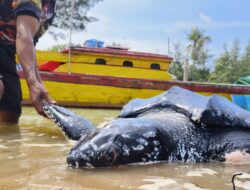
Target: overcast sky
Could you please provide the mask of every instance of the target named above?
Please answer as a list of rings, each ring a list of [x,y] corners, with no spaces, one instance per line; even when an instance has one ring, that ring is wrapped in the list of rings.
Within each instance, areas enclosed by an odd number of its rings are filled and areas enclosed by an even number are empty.
[[[170,45],[179,41],[183,47],[188,44],[186,34],[190,31],[192,27],[198,27],[204,30],[206,35],[211,37],[212,41],[209,45],[210,53],[216,57],[222,52],[224,43],[230,45],[237,37],[240,41],[242,46],[246,45],[250,40],[250,0],[104,0],[89,11],[89,15],[96,17],[98,21],[87,25],[87,30],[79,33],[73,33],[72,39],[73,43],[78,43],[83,44],[86,39],[98,39],[103,41],[107,44],[113,42],[121,43],[125,46],[130,47],[131,50],[165,54],[168,54],[168,39],[170,39]],[[39,49],[46,49],[55,43],[50,36],[46,34],[40,40],[37,47]],[[65,41],[59,43],[67,43]]]

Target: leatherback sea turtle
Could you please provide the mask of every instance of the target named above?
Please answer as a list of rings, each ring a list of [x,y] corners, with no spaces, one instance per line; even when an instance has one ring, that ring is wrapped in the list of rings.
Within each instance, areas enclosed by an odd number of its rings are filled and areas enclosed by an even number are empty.
[[[246,111],[235,105],[226,99],[217,95],[206,97],[178,87],[174,87],[169,90],[157,96],[147,99],[137,99],[133,100],[124,106],[119,116],[107,123],[102,128],[96,127],[88,120],[60,106],[49,104],[44,104],[43,108],[48,117],[53,120],[59,126],[69,139],[78,140],[76,144],[71,150],[67,158],[67,163],[73,167],[108,167],[118,165],[145,162],[171,161],[192,162],[227,161],[250,161],[250,112]]]

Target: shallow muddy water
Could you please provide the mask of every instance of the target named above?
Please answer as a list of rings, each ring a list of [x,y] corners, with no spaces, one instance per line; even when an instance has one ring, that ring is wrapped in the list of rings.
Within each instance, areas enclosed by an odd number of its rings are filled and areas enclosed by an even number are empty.
[[[60,131],[52,122],[37,115],[32,108],[24,108],[19,126],[14,126],[0,125],[0,190],[4,189],[9,190],[15,189],[26,190],[79,190],[83,189],[104,190],[131,189],[154,190],[161,190],[165,189],[178,190],[229,190],[233,189],[231,181],[232,176],[237,173],[243,173],[243,176],[238,176],[235,180],[237,190],[250,190],[250,165],[237,165],[216,163],[208,164],[195,164],[163,163],[135,166],[124,166],[107,169],[72,169],[67,167],[65,159],[68,152],[75,142],[69,141],[62,135]],[[81,109],[75,109],[75,111],[91,120],[95,124],[114,118],[118,114],[119,110],[103,110]]]

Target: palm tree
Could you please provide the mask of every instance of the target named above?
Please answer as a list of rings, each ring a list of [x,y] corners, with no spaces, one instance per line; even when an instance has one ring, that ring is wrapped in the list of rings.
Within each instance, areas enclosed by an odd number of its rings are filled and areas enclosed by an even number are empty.
[[[187,34],[188,39],[190,42],[189,46],[188,44],[188,49],[191,49],[191,54],[190,56],[193,61],[193,64],[202,68],[204,68],[207,57],[208,59],[207,51],[205,48],[206,44],[210,42],[211,40],[211,38],[210,37],[205,35],[203,30],[202,30],[199,28],[196,27],[192,29],[190,33]]]
[[[208,58],[209,57],[208,52],[206,48],[207,43],[211,41],[210,37],[205,35],[204,31],[196,27],[191,30],[191,32],[187,34],[187,37],[190,43],[189,44],[186,49],[187,51],[188,57],[190,57],[192,61],[192,64],[190,65],[189,72],[189,79],[195,81],[207,81],[208,79],[209,74],[209,70],[205,65]]]

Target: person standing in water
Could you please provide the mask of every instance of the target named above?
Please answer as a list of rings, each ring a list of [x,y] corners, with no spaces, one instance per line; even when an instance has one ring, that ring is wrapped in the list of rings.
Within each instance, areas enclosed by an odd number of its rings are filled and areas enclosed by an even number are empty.
[[[35,45],[39,38],[52,22],[55,12],[55,8],[56,0],[0,0],[0,98],[1,96],[0,105],[0,122],[11,123],[17,123],[21,114],[21,104],[22,96],[19,77],[16,70],[16,63],[15,58],[16,54],[21,64],[29,90],[31,102],[34,107],[39,114],[45,116],[45,115],[42,109],[42,102],[45,101],[50,103],[54,103],[54,101],[51,97],[43,84],[36,65]]]

